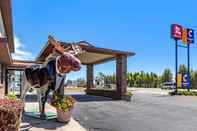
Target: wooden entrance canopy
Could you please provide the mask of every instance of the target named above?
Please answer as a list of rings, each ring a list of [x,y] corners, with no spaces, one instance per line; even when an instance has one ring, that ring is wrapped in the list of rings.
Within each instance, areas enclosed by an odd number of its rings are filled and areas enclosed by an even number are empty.
[[[40,64],[35,62],[36,61],[22,60],[13,60],[13,61],[12,65],[8,66],[7,69],[18,70],[24,70],[26,67],[31,66],[35,64]]]
[[[84,52],[75,56],[80,60],[82,64],[87,66],[87,94],[98,95],[104,96],[111,97],[115,99],[122,99],[127,89],[126,75],[127,73],[127,57],[136,55],[134,54],[136,53],[109,49],[96,47],[89,43],[85,41],[82,41],[74,43],[70,43],[59,41],[55,41],[50,35],[47,43],[41,51],[39,55],[36,59],[36,62],[40,63],[45,61],[46,57],[50,55],[51,54],[55,44],[64,48],[64,49],[68,49],[71,45],[72,44],[76,44],[81,47],[82,51]],[[112,60],[116,60],[116,91],[113,91],[97,90],[91,88],[94,87],[93,81],[94,79],[94,65],[104,63]]]

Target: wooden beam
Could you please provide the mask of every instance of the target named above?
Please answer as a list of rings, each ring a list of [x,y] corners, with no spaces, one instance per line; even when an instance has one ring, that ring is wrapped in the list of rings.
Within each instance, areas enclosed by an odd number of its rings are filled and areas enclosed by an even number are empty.
[[[97,64],[101,64],[115,60],[115,57],[109,57],[111,58],[107,58],[93,62],[92,64],[99,65]]]
[[[9,48],[11,52],[14,52],[14,44],[13,31],[12,16],[12,7],[11,0],[0,0],[0,8],[3,20],[3,21],[5,28],[6,33],[8,38],[8,42]]]
[[[54,39],[50,34],[48,37],[48,41],[47,42],[43,48],[40,52],[37,58],[36,59],[37,62],[41,62],[44,61],[47,56],[51,53],[52,53],[53,49],[56,49],[57,52],[61,54],[63,54],[65,51],[64,47],[62,47],[60,43]]]
[[[6,42],[0,42],[0,62],[3,63],[7,65],[11,65],[12,63],[12,58],[8,47],[8,43]]]
[[[130,52],[122,51],[109,49],[96,47],[92,46],[81,45],[82,49],[83,49],[88,52],[99,53],[104,54],[115,55],[113,56],[118,55],[134,56],[136,54],[132,52]]]
[[[53,46],[56,50],[58,53],[63,54],[64,54],[65,50],[54,38],[50,35],[49,34],[48,39],[49,44],[53,45]]]

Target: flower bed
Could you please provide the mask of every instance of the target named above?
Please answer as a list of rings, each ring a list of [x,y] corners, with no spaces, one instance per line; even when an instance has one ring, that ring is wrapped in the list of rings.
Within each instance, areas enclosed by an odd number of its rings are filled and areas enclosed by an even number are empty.
[[[177,94],[178,95],[191,96],[197,96],[197,92],[195,91],[178,91]]]
[[[17,131],[19,130],[20,124],[23,108],[24,107],[22,102],[19,100],[12,100],[5,98],[7,99],[0,99],[0,131]]]

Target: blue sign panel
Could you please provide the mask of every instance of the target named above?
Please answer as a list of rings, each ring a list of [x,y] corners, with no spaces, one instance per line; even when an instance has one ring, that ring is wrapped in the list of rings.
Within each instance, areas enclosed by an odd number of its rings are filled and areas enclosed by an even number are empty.
[[[192,29],[187,29],[187,37],[188,43],[194,43],[194,30]]]
[[[190,77],[189,73],[187,74],[182,74],[182,87],[185,88],[187,87],[188,89],[190,86]]]

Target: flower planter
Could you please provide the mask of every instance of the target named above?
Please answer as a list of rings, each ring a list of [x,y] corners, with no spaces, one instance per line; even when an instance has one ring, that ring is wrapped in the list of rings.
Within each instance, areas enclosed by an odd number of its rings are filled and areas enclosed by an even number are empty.
[[[54,96],[51,102],[51,105],[56,108],[57,114],[57,120],[60,122],[66,123],[70,121],[72,114],[72,112],[74,108],[75,103],[75,99],[70,96],[59,96],[56,94],[54,94]]]
[[[23,108],[24,107],[22,102],[21,102],[17,100],[0,99],[0,131],[19,131],[19,127],[20,127],[21,120]]]
[[[67,110],[69,111],[65,111],[59,110],[57,108],[57,120],[60,122],[66,123],[70,121],[72,114],[72,110],[74,109]]]

